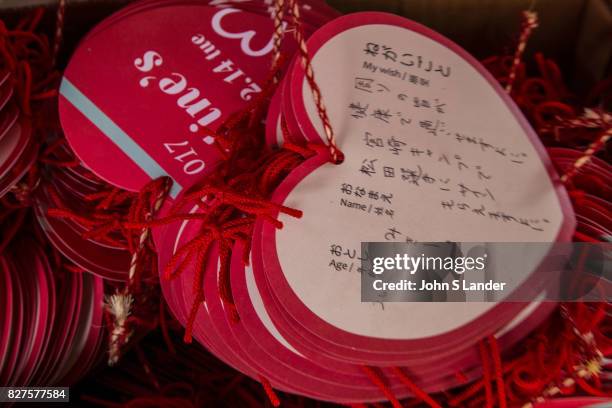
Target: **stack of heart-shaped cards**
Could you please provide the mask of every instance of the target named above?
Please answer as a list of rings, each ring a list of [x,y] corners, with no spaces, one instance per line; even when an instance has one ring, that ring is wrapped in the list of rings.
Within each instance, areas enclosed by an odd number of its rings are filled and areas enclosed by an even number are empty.
[[[105,206],[103,211],[99,211],[99,206],[104,203],[104,197],[108,197],[112,192],[112,187],[97,177],[82,165],[78,165],[66,144],[59,142],[45,157],[47,163],[55,163],[46,166],[44,173],[45,182],[39,186],[34,197],[34,209],[39,223],[50,242],[66,257],[76,265],[107,280],[116,281],[123,281],[127,279],[131,256],[123,239],[117,232],[115,236],[95,238],[83,236],[91,227],[86,221],[94,219],[96,214],[101,212],[105,215],[126,213],[129,205],[127,202]],[[49,208],[63,208],[82,218],[60,218],[49,215]],[[99,195],[103,198],[95,200],[90,199]],[[57,163],[70,163],[70,165],[57,165]]]
[[[336,402],[374,401],[388,398],[367,367],[373,368],[396,397],[412,395],[394,368],[399,368],[426,391],[441,391],[481,375],[478,343],[489,335],[498,338],[502,354],[544,320],[555,305],[545,301],[545,277],[535,274],[537,263],[512,275],[537,294],[531,302],[379,303],[361,302],[361,242],[565,242],[570,241],[576,224],[570,201],[540,141],[512,101],[492,77],[474,58],[443,36],[406,19],[382,13],[361,13],[338,18],[314,33],[307,44],[315,76],[337,143],[345,158],[342,164],[332,164],[330,153],[320,153],[292,171],[272,196],[274,203],[303,211],[301,219],[279,214],[282,230],[263,219],[257,222],[251,244],[250,266],[245,266],[242,243],[233,248],[230,271],[231,289],[241,322],[234,323],[219,296],[218,256],[215,249],[205,258],[204,301],[193,323],[193,336],[230,365],[255,378],[265,377],[278,389]],[[296,142],[327,143],[327,137],[301,61],[296,58],[273,98],[268,115],[266,136],[269,143]],[[180,322],[188,324],[191,305],[197,302],[196,273],[203,259],[195,257],[178,279],[162,283],[165,297]],[[198,220],[167,227],[158,243],[161,270],[176,252],[200,234]],[[195,206],[193,213],[206,211]]]
[[[36,158],[36,150],[34,145],[31,141],[31,120],[21,113],[15,93],[14,82],[14,74],[4,70],[0,75],[0,197],[7,193],[22,177],[30,167]]]
[[[0,297],[4,313],[0,316],[0,327],[2,339],[0,343],[0,384],[5,386],[48,385],[71,385],[91,368],[98,359],[103,338],[102,321],[103,281],[87,273],[54,272],[48,262],[46,254],[34,240],[22,237],[11,244],[10,250],[0,255]]]

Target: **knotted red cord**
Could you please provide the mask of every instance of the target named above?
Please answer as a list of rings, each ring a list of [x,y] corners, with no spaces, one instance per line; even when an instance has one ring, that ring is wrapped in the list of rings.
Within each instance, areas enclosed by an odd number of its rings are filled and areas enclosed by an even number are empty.
[[[275,217],[278,212],[300,218],[301,212],[269,201],[266,197],[270,195],[284,176],[305,159],[301,154],[314,155],[317,151],[304,148],[295,149],[286,147],[278,152],[274,152],[249,165],[248,171],[240,172],[233,176],[222,166],[204,182],[184,194],[175,204],[167,216],[143,224],[127,223],[127,228],[162,225],[181,220],[196,220],[201,223],[198,235],[180,247],[167,264],[164,270],[164,276],[168,279],[173,279],[179,276],[191,265],[196,265],[193,284],[195,299],[191,307],[185,330],[185,341],[191,341],[191,334],[198,309],[204,300],[204,291],[203,287],[206,259],[213,244],[218,244],[221,259],[218,280],[219,295],[232,321],[238,321],[239,317],[234,304],[229,275],[231,249],[237,241],[243,242],[249,249],[255,221],[259,218],[264,219],[279,229],[282,225]],[[203,214],[190,214],[184,210],[198,203],[203,207]],[[296,149],[302,154],[295,153]],[[226,184],[222,186],[221,180]]]
[[[244,109],[231,115],[214,133],[217,146],[224,152],[224,160],[207,177],[184,193],[174,204],[166,216],[146,221],[128,220],[121,221],[121,228],[132,229],[153,228],[171,223],[192,220],[200,223],[199,232],[192,240],[181,246],[171,258],[164,270],[164,276],[168,279],[176,278],[195,261],[196,268],[193,284],[194,300],[189,313],[185,330],[185,341],[191,341],[193,326],[198,310],[204,299],[203,287],[206,259],[213,244],[218,245],[221,260],[218,278],[219,295],[232,321],[238,321],[239,317],[235,307],[230,285],[229,273],[231,250],[236,242],[243,242],[249,248],[254,225],[256,218],[263,218],[279,229],[283,225],[274,217],[280,212],[296,217],[301,216],[301,212],[270,202],[269,197],[285,175],[307,158],[317,153],[316,149],[289,146],[277,151],[270,150],[263,142],[263,130],[262,121],[267,103],[275,88],[274,78],[281,67],[276,65],[272,69],[263,91]],[[196,204],[202,208],[202,213],[191,214],[191,210]],[[278,58],[277,63],[282,63],[283,58]]]
[[[229,276],[231,250],[236,242],[243,242],[248,249],[256,218],[263,218],[279,229],[282,225],[275,217],[278,212],[297,217],[301,216],[301,212],[270,202],[269,196],[288,173],[307,158],[317,153],[316,148],[289,146],[277,151],[272,151],[261,141],[264,130],[261,124],[267,102],[266,97],[271,97],[275,84],[269,79],[263,92],[244,109],[232,115],[214,134],[219,147],[223,150],[225,158],[207,177],[184,193],[174,204],[166,216],[147,220],[137,219],[133,217],[121,217],[115,227],[130,230],[156,227],[172,223],[191,220],[200,223],[198,235],[180,247],[164,268],[164,276],[168,279],[176,278],[188,267],[196,265],[193,284],[194,301],[189,312],[184,337],[187,342],[191,342],[193,327],[199,308],[204,300],[204,291],[203,287],[206,259],[210,250],[215,243],[219,248],[220,266],[218,277],[218,287],[219,295],[232,321],[239,319],[234,303]],[[196,205],[201,206],[202,212],[193,214],[189,212]],[[269,77],[274,77],[275,71]]]

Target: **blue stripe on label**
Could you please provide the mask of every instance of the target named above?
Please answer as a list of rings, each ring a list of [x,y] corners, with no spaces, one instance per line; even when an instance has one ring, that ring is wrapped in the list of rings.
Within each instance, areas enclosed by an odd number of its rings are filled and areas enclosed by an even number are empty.
[[[64,76],[60,88],[60,93],[80,112],[129,157],[152,179],[168,175],[164,169],[124,131],[110,118],[103,112],[73,84]],[[173,179],[173,184],[169,194],[174,199],[182,189],[182,186]]]

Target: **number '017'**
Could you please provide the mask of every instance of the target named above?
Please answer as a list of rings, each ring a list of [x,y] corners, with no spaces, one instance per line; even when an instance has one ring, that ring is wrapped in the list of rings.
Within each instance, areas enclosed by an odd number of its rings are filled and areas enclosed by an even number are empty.
[[[183,169],[184,173],[191,175],[199,174],[204,170],[205,164],[203,160],[199,158],[197,153],[194,148],[189,145],[189,141],[182,141],[184,142],[170,143],[164,143],[164,146],[169,153],[173,156],[174,160],[184,164]]]

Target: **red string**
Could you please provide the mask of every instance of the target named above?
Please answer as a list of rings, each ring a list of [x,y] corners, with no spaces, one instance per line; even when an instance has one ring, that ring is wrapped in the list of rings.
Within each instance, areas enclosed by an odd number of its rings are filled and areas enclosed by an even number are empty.
[[[584,153],[580,158],[576,160],[572,168],[561,177],[561,181],[566,184],[570,184],[572,180],[578,173],[582,167],[589,163],[596,154],[604,148],[606,144],[612,137],[612,123],[608,129],[604,132],[602,134],[597,140],[590,144]]]
[[[30,65],[27,61],[21,61],[18,66],[17,77],[18,75],[18,83],[22,85],[18,90],[21,101],[21,108],[24,114],[31,115],[31,100],[30,100],[32,92],[32,73]]]
[[[400,380],[417,398],[426,403],[433,408],[442,408],[431,396],[415,384],[400,368],[396,367],[392,367],[394,374],[397,375]]]
[[[274,12],[273,16],[274,26],[274,46],[272,66],[277,65],[281,56],[281,50],[282,42],[284,35],[284,30],[283,23],[285,7],[285,0],[274,0]],[[275,78],[275,82],[277,82],[279,78]]]
[[[259,379],[269,400],[274,407],[279,407],[280,405],[280,401],[278,397],[274,391],[269,381],[264,377],[260,375],[259,374]]]
[[[496,338],[493,336],[489,336],[489,345],[491,349],[491,353],[493,358],[493,362],[495,373],[496,382],[499,400],[499,404],[500,408],[507,408],[507,401],[506,397],[505,384],[503,376],[503,372],[501,356]]]
[[[299,2],[296,0],[289,0],[289,6],[295,27],[294,35],[298,44],[298,48],[301,58],[301,62],[305,71],[305,76],[311,90],[318,114],[322,122],[333,162],[339,164],[344,160],[343,155],[337,146],[333,129],[325,107],[320,89],[315,79],[315,76],[310,55],[307,48],[302,22],[300,16]]]
[[[191,342],[193,326],[197,315],[197,311],[204,299],[204,291],[203,287],[206,259],[213,244],[217,243],[220,251],[220,267],[218,275],[218,287],[219,295],[231,320],[237,322],[239,318],[232,294],[229,273],[231,253],[234,243],[240,241],[249,247],[256,218],[263,218],[279,229],[283,225],[274,217],[278,212],[299,218],[302,212],[271,202],[267,198],[285,176],[306,158],[302,155],[312,156],[317,152],[311,149],[288,146],[283,149],[259,157],[256,161],[248,164],[248,169],[241,168],[232,162],[235,157],[233,152],[224,164],[219,166],[204,182],[190,189],[174,205],[167,216],[146,222],[123,222],[123,227],[130,229],[135,228],[152,227],[182,220],[193,220],[201,222],[200,231],[197,236],[180,247],[167,264],[164,270],[164,276],[168,279],[173,279],[179,276],[189,267],[195,263],[197,267],[193,282],[195,301],[192,305],[186,325],[185,339]],[[185,211],[196,204],[203,206],[203,214],[190,214]]]
[[[534,28],[536,28],[538,24],[537,14],[532,11],[524,11],[522,14],[522,24],[520,36],[510,70],[506,87],[506,92],[511,93],[517,74],[518,68],[521,63],[522,56],[526,47],[527,42]]]
[[[368,377],[372,383],[376,385],[381,391],[394,408],[400,408],[402,407],[400,403],[385,382],[379,375],[374,368],[366,366],[360,366],[364,372]]]
[[[480,340],[479,345],[479,350],[482,362],[483,372],[483,380],[485,388],[486,408],[492,408],[494,404],[493,395],[491,384],[490,364],[487,351],[485,342]]]

